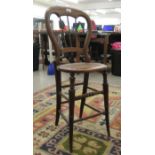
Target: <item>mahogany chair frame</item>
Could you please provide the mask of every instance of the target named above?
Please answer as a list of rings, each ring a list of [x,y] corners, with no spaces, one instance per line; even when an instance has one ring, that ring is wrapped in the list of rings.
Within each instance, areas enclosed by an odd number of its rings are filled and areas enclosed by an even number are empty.
[[[109,116],[109,103],[108,105],[109,98],[109,94],[107,78],[107,66],[103,64],[97,63],[92,63],[89,54],[89,50],[88,48],[91,37],[91,22],[89,16],[85,13],[79,10],[71,8],[65,7],[51,7],[46,11],[45,15],[45,19],[47,31],[55,51],[55,62],[54,60],[55,68],[56,91],[56,116],[55,125],[57,126],[59,122],[60,114],[65,121],[66,121],[69,126],[69,149],[71,153],[73,150],[73,124],[77,122],[92,118],[101,115],[105,115],[106,125],[108,137],[110,137]],[[80,47],[79,41],[78,32],[74,32],[76,40],[76,47],[59,47],[54,30],[51,27],[50,22],[50,18],[51,14],[55,14],[59,17],[64,16],[64,15],[74,17],[75,19],[80,16],[81,17],[85,18],[88,26],[88,28],[84,42],[83,47]],[[97,90],[88,86],[89,72],[100,72],[103,76],[103,89],[100,91]],[[98,94],[103,94],[104,98],[104,104],[105,110],[101,111],[85,103],[86,99],[86,97],[92,96]],[[63,65],[61,61],[62,59],[61,57],[62,53],[69,53],[67,52],[72,52],[76,53],[76,55],[75,59],[76,63],[72,63],[64,64]],[[81,100],[79,119],[75,120],[74,119],[74,109],[75,101],[77,100]],[[89,116],[85,118],[82,117],[84,106],[86,106],[97,112],[97,113],[91,116]],[[62,85],[61,80],[61,72],[65,72],[70,74],[70,78],[69,79],[70,83],[67,85]],[[61,105],[66,103],[70,104],[69,105],[69,119],[66,118],[61,111]],[[75,75],[78,73],[83,73],[84,75],[84,81],[80,83],[75,83]],[[76,96],[75,95],[75,86],[77,86],[78,85],[83,85],[82,95]],[[69,87],[69,95],[68,99],[64,94],[63,95],[62,88],[66,88],[64,87]],[[80,57],[81,53],[84,57],[85,62],[80,62]],[[62,98],[63,97],[67,100],[62,102]],[[92,92],[87,92],[88,89],[92,90]],[[63,31],[62,29],[62,33],[63,35]]]

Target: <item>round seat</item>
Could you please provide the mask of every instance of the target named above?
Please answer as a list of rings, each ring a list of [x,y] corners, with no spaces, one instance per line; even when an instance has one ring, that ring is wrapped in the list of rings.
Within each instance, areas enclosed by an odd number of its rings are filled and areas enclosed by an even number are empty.
[[[79,73],[92,72],[107,70],[107,66],[103,64],[99,63],[69,63],[71,64],[66,64],[58,66],[58,70],[65,72]]]

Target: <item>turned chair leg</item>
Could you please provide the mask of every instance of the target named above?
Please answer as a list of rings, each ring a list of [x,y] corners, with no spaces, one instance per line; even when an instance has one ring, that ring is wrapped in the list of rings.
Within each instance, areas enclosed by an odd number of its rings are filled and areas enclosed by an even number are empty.
[[[105,114],[106,125],[108,137],[110,138],[110,131],[109,116],[109,92],[108,88],[109,90],[108,86],[107,77],[107,73],[108,72],[104,71],[103,76],[103,84],[104,96],[104,100]]]
[[[73,128],[74,114],[74,103],[75,105],[74,101],[75,95],[75,90],[74,86],[75,80],[74,73],[71,73],[70,76],[70,82],[69,97],[69,149],[71,153],[73,150]]]
[[[61,104],[61,72],[56,69],[56,68],[55,66],[55,71],[56,85],[56,116],[55,125],[58,126],[60,116]]]
[[[88,81],[89,77],[89,73],[85,73],[84,76],[84,81],[83,90],[82,94],[83,94],[87,93]],[[80,112],[79,117],[82,118],[84,106],[86,98],[82,98],[81,101]]]

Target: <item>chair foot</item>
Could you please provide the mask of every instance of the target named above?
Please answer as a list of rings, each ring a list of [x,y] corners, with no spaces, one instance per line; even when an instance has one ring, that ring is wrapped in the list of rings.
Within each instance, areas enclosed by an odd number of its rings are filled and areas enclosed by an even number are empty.
[[[111,140],[111,136],[108,136],[107,139],[109,142]]]
[[[56,113],[55,126],[58,126],[59,122],[60,114],[59,115],[59,110],[57,110]],[[56,107],[59,108],[61,107]]]
[[[73,128],[74,114],[74,107],[75,101],[74,103],[75,95],[75,90],[74,86],[75,80],[74,73],[71,73],[70,78],[70,82],[69,97],[69,149],[71,153],[73,150]]]
[[[70,145],[69,148],[70,153],[73,153],[73,148],[71,147],[74,147]]]
[[[110,130],[109,115],[109,88],[107,80],[107,74],[105,71],[103,74],[103,85],[104,95],[103,93],[104,97],[104,101],[105,113],[105,118],[106,122],[107,134],[109,138],[110,136]]]
[[[80,120],[82,117],[84,108],[84,104],[81,103],[80,111],[79,116]]]
[[[111,137],[110,132],[110,127],[107,127],[107,133],[109,139]]]
[[[58,126],[58,123],[55,122],[55,126]]]
[[[52,62],[54,63],[55,71],[56,71],[55,76],[56,80],[55,78],[56,82],[56,87],[57,85],[56,90],[56,113],[55,126],[58,126],[60,116],[61,106],[61,94],[60,96],[61,92],[61,73],[57,70],[56,66],[56,62]]]

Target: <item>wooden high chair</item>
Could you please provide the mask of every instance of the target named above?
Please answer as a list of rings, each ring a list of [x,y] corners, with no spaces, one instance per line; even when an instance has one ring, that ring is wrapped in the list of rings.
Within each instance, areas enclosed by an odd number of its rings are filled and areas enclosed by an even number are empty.
[[[107,66],[103,64],[99,63],[92,63],[89,54],[89,50],[88,48],[92,32],[91,27],[91,20],[87,14],[79,10],[67,7],[62,7],[56,6],[58,7],[50,7],[46,12],[45,17],[47,32],[49,36],[55,51],[55,62],[54,60],[55,68],[56,92],[57,97],[56,106],[56,116],[55,125],[58,126],[60,114],[62,116],[69,126],[69,149],[71,153],[73,150],[73,124],[77,122],[92,118],[101,115],[105,115],[106,125],[108,136],[110,138],[109,115],[109,106],[108,102],[109,100],[108,93],[107,70]],[[93,72],[100,72],[103,76],[103,89],[99,91],[95,89],[88,86],[89,73]],[[100,94],[104,94],[104,104],[105,110],[101,111],[85,103],[87,97],[93,96]],[[52,28],[50,24],[50,20],[53,20],[53,25],[57,16],[58,20],[56,21],[64,20],[64,16],[66,16],[66,20],[67,26],[65,25],[66,28],[56,31]],[[82,19],[85,20],[85,25],[88,29],[78,32],[76,28],[72,29],[70,19],[73,25],[73,21],[74,23],[78,23],[78,19]],[[81,103],[79,115],[79,119],[74,120],[74,106],[76,100],[81,100]],[[86,106],[97,112],[97,113],[91,116],[84,118],[82,117],[84,106]],[[67,119],[61,111],[61,105],[66,103],[70,104],[69,105],[69,118]],[[69,81],[69,85],[62,85],[61,78],[61,73],[64,72],[70,75]],[[84,74],[84,81],[81,83],[75,83],[75,76],[80,73]],[[82,94],[83,95],[75,96],[75,86],[82,85],[83,89]],[[69,87],[69,95],[68,99],[63,93],[62,88]],[[80,41],[80,36],[85,34],[84,40]],[[87,89],[93,90],[91,92],[87,93]],[[62,102],[62,98],[63,97],[67,100]],[[64,63],[64,59],[69,61]],[[70,59],[67,58],[70,57]]]

